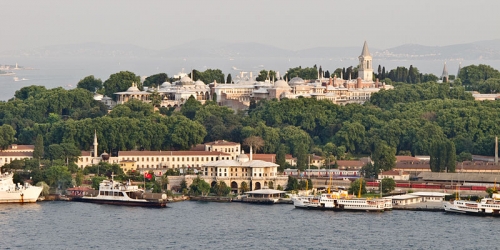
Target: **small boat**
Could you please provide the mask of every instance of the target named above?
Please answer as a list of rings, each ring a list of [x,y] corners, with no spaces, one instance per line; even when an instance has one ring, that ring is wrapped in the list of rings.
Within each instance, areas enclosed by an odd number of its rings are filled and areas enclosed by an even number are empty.
[[[72,198],[73,201],[77,201],[102,204],[147,207],[166,207],[167,201],[167,194],[151,193],[145,192],[136,185],[131,185],[130,180],[126,183],[121,183],[116,181],[112,180],[105,180],[100,183],[98,192],[96,196],[90,195]]]
[[[42,187],[32,186],[26,182],[24,185],[18,184],[13,183],[13,173],[5,173],[0,175],[0,203],[32,203],[36,202],[43,188]]]

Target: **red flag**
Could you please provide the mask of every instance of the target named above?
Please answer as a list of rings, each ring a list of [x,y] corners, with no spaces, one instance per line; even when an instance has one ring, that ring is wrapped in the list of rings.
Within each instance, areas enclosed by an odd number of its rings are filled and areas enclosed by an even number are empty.
[[[151,179],[152,177],[152,175],[151,174],[146,172],[145,174],[144,172],[144,177],[147,179]]]

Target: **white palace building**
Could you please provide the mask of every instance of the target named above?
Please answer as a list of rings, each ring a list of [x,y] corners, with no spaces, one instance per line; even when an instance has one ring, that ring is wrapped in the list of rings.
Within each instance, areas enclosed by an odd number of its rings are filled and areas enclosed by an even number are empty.
[[[137,99],[146,102],[151,102],[151,94],[156,91],[161,97],[160,107],[179,107],[192,96],[202,103],[215,97],[217,102],[221,105],[228,106],[234,109],[248,109],[251,100],[276,99],[288,98],[292,99],[300,97],[313,98],[320,100],[327,100],[340,105],[351,103],[363,103],[369,100],[372,94],[382,89],[392,89],[392,86],[373,80],[373,70],[372,57],[369,51],[366,41],[359,57],[358,78],[345,80],[336,76],[325,78],[319,75],[315,81],[306,81],[299,77],[283,80],[267,80],[263,82],[256,81],[251,74],[247,77],[243,74],[233,83],[219,83],[215,82],[207,84],[199,80],[195,81],[185,74],[177,81],[172,83],[166,82],[156,88],[150,88],[142,91],[134,84],[126,91],[114,93],[115,99],[97,94],[94,99],[103,101],[110,109],[118,104],[122,104],[131,99]]]

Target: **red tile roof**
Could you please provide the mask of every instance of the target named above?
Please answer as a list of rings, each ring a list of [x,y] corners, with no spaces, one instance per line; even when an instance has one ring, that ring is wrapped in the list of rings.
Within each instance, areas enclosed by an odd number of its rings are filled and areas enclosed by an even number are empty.
[[[33,152],[7,152],[1,151],[0,154],[1,157],[31,157],[33,156]]]
[[[205,145],[229,145],[227,146],[232,145],[239,145],[239,143],[226,141],[224,140],[219,140],[217,141],[205,143]]]
[[[217,156],[221,155],[225,156],[229,156],[231,154],[220,152],[198,151],[119,151],[118,154],[119,157],[126,156]]]
[[[396,160],[397,162],[404,161],[419,161],[419,159],[415,157],[411,156],[396,156]]]

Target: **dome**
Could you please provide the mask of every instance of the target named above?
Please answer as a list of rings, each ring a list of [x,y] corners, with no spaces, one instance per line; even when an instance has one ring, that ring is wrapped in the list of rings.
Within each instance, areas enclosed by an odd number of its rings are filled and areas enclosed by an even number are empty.
[[[101,158],[106,161],[109,160],[110,157],[109,154],[104,151],[101,155]]]
[[[289,87],[288,83],[283,80],[277,80],[279,81],[275,82],[274,87],[277,88],[289,88],[290,86]]]
[[[249,161],[249,157],[245,154],[243,153],[239,155],[237,160],[242,163],[247,162]]]
[[[195,83],[196,86],[205,86],[205,83],[203,81],[199,80],[198,79]]]
[[[171,85],[171,83],[167,81],[163,83],[162,83],[161,87],[170,87]]]
[[[184,85],[185,84],[192,84],[193,82],[191,78],[187,76],[185,76],[180,79],[180,83]]]
[[[289,83],[291,84],[289,85],[301,85],[305,84],[305,82],[302,78],[298,77],[295,77],[291,79]]]
[[[132,86],[127,89],[127,92],[140,92],[140,91],[134,82],[133,84],[132,82]]]

